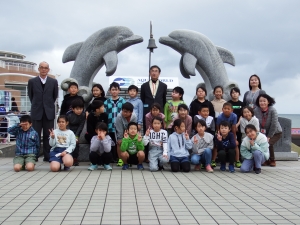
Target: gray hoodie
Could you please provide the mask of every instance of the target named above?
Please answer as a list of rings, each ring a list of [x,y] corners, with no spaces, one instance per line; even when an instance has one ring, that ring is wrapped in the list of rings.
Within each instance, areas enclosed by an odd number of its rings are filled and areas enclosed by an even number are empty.
[[[105,152],[110,152],[111,150],[112,141],[110,136],[108,135],[107,134],[104,140],[99,140],[97,135],[96,135],[91,139],[90,152],[96,152],[100,155],[101,155]]]
[[[130,121],[128,123],[127,119],[122,116],[122,112],[120,112],[117,116],[116,120],[115,121],[115,126],[117,134],[117,140],[121,140],[123,138],[124,132],[127,128],[128,124],[130,122],[136,122],[137,124],[137,118],[135,113],[133,111],[130,119]]]

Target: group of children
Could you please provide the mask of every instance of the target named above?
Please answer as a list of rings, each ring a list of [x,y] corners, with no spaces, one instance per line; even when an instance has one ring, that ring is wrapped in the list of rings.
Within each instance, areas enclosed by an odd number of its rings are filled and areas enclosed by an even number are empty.
[[[138,87],[131,85],[128,89],[129,100],[119,97],[120,87],[118,83],[114,82],[109,87],[111,97],[107,99],[104,96],[104,90],[100,84],[95,84],[92,89],[93,97],[84,113],[84,102],[81,96],[78,96],[78,84],[71,82],[69,86],[69,93],[63,100],[60,115],[57,120],[58,128],[54,130],[49,130],[49,141],[51,148],[49,163],[51,171],[59,171],[62,163],[65,170],[69,170],[72,165],[79,165],[77,160],[79,149],[78,140],[85,124],[87,128],[85,139],[90,145],[90,152],[89,157],[91,164],[88,169],[96,170],[100,164],[107,170],[111,170],[110,162],[117,162],[125,171],[133,164],[140,170],[144,169],[143,162],[149,160],[150,171],[156,171],[164,169],[163,165],[170,163],[171,171],[176,172],[180,171],[189,172],[193,163],[196,170],[204,169],[208,172],[213,172],[218,157],[221,172],[226,170],[226,162],[229,162],[228,168],[229,172],[235,172],[235,167],[241,168],[241,172],[249,172],[253,168],[256,173],[261,173],[261,164],[268,159],[268,142],[266,137],[259,132],[259,124],[253,113],[253,109],[239,101],[240,90],[234,87],[230,92],[232,100],[227,102],[222,98],[223,90],[221,86],[215,87],[214,91],[215,99],[210,102],[205,99],[207,93],[204,87],[197,88],[196,92],[197,98],[187,107],[183,100],[184,90],[180,87],[174,87],[171,99],[164,106],[154,103],[147,114],[143,115],[143,103],[138,97]],[[29,171],[34,169],[35,162],[34,157],[38,154],[39,144],[38,136],[31,126],[30,115],[21,117],[21,123],[10,128],[8,132],[17,136],[17,148],[14,160],[14,171],[19,171],[25,167]],[[145,124],[144,136],[141,135],[143,123]],[[242,165],[240,161],[240,157],[244,159]]]

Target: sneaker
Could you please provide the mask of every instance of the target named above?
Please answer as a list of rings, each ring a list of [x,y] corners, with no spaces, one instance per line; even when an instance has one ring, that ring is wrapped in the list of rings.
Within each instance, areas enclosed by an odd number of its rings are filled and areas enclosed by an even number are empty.
[[[235,172],[234,165],[229,165],[229,172],[234,173]]]
[[[226,164],[221,164],[220,169],[221,171],[225,171],[226,169]]]
[[[164,170],[164,167],[162,166],[158,166],[158,171],[160,171]]]
[[[112,170],[112,167],[108,164],[104,164],[104,169],[107,170]]]
[[[195,171],[199,171],[200,169],[200,165],[195,165],[194,169]]]
[[[241,166],[241,162],[240,161],[236,161],[235,163],[235,167],[240,168]]]
[[[69,171],[70,169],[70,167],[68,167],[64,166],[64,171]]]
[[[213,173],[214,172],[210,165],[207,165],[206,167],[206,171],[209,173]]]
[[[205,169],[205,164],[201,164],[201,169]]]
[[[96,170],[98,169],[98,165],[94,165],[92,163],[89,168],[87,169],[91,171]]]
[[[79,166],[79,163],[77,159],[75,157],[74,159],[73,166]]]
[[[211,162],[211,167],[216,167],[216,163],[213,159]]]
[[[142,164],[138,164],[137,167],[138,170],[144,170],[144,168]]]
[[[124,163],[123,163],[122,159],[119,159],[117,165],[117,166],[122,167]]]
[[[261,168],[256,168],[255,171],[256,174],[260,174],[261,172]]]
[[[126,170],[130,167],[129,166],[128,164],[123,164],[122,170]]]

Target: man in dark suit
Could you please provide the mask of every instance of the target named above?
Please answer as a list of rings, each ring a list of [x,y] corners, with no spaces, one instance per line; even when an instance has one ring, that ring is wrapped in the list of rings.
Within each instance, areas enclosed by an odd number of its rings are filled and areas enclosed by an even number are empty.
[[[140,97],[144,105],[144,115],[146,115],[150,110],[151,105],[155,102],[160,104],[161,106],[162,112],[163,114],[163,109],[166,102],[167,89],[167,85],[164,83],[158,80],[161,70],[158,66],[155,65],[150,67],[149,71],[151,79],[147,82],[143,84],[142,83]],[[145,121],[144,124],[145,126]]]
[[[49,71],[49,64],[46,62],[40,62],[38,70],[40,75],[28,81],[28,95],[31,102],[31,111],[32,125],[39,135],[41,141],[41,132],[43,129],[43,151],[44,157],[43,161],[49,161],[49,154],[50,150],[49,139],[49,130],[54,128],[55,112],[55,104],[58,94],[58,84],[57,80],[47,76]]]

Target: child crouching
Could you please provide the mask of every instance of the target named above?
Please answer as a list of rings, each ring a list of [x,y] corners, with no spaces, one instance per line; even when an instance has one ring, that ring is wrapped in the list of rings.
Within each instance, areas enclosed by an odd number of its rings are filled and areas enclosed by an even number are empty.
[[[64,170],[69,170],[70,168],[73,164],[73,158],[71,154],[76,146],[76,139],[75,135],[71,130],[67,129],[68,121],[67,117],[64,115],[62,115],[58,117],[57,121],[59,129],[51,130],[49,130],[50,134],[49,144],[52,148],[50,150],[50,158],[49,160],[50,164],[50,168],[52,172],[56,172],[60,170],[61,169],[61,165],[63,162],[64,166]]]
[[[32,124],[31,117],[28,115],[23,115],[20,119],[20,124],[15,125],[12,127],[8,128],[8,133],[16,136],[16,149],[15,153],[16,155],[13,160],[14,166],[14,170],[15,172],[19,172],[20,170],[25,169],[28,171],[33,171],[36,163],[36,155],[38,155],[39,148],[40,144],[39,141],[39,137],[36,131],[33,129]]]
[[[113,156],[112,157],[111,147],[112,143],[114,144],[111,139],[111,138],[108,134],[108,129],[107,125],[103,122],[99,122],[96,127],[97,135],[93,136],[91,140],[90,152],[89,156],[90,162],[93,164],[87,169],[92,171],[98,169],[98,165],[103,165],[104,169],[108,170],[112,170],[111,166],[109,165],[112,160]]]
[[[213,169],[212,169],[210,164],[212,156],[212,152],[214,145],[213,141],[214,137],[209,133],[205,132],[206,128],[206,122],[203,120],[198,120],[195,125],[195,129],[198,133],[192,137],[193,149],[193,151],[191,159],[191,163],[195,165],[195,170],[200,170],[200,163],[201,163],[206,166],[205,167],[207,172],[213,172]]]
[[[258,132],[255,126],[251,124],[247,124],[245,128],[245,132],[247,136],[243,140],[243,141],[241,145],[241,154],[244,159],[244,160],[240,169],[241,172],[250,172],[252,169],[254,164],[254,170],[256,174],[262,173],[261,172],[261,166],[265,161],[269,159],[270,154],[269,153],[269,146],[267,138],[264,134]]]
[[[169,137],[168,142],[168,149],[170,153],[170,157],[169,162],[170,160],[171,168],[172,172],[176,172],[180,171],[181,168],[183,172],[189,172],[190,170],[189,152],[188,150],[192,149],[192,143],[186,130],[184,122],[179,119],[176,119],[173,124],[172,128],[173,132]]]
[[[148,128],[143,139],[144,146],[146,146],[149,142],[149,156],[148,154],[150,171],[155,172],[153,171],[164,170],[163,165],[167,163],[168,161],[168,155],[167,144],[168,136],[167,131],[162,129],[163,123],[163,122],[162,118],[158,117],[154,117],[152,121],[152,125],[153,129]]]

